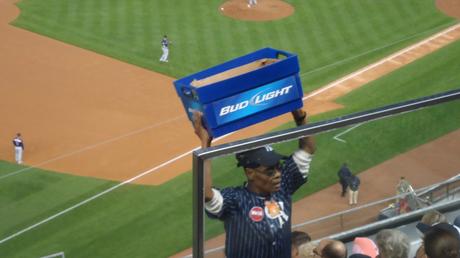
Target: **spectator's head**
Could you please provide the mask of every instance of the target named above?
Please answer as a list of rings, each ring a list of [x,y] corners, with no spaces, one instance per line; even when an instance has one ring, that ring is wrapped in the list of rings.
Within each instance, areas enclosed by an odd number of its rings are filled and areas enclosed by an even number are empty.
[[[249,186],[252,191],[259,193],[271,193],[279,191],[281,184],[281,172],[280,160],[284,157],[277,153],[270,147],[267,146],[236,154],[236,158],[238,162],[238,165],[244,168],[248,181]]]
[[[432,226],[439,223],[445,223],[447,222],[447,218],[441,213],[435,210],[431,210],[424,214],[424,215],[421,220],[416,226],[417,229],[423,234],[427,232],[431,227]]]
[[[374,241],[368,238],[362,237],[356,237],[353,242],[352,253],[355,254],[359,254],[374,258],[379,254],[378,249],[378,248],[374,242]],[[358,257],[360,256],[356,256],[354,257]]]
[[[458,231],[454,226],[447,223],[440,223],[435,225],[425,233],[424,240],[424,250],[428,258],[460,258],[460,235]]]
[[[300,245],[299,250],[299,256],[297,257],[304,258],[313,258],[317,257],[314,251],[317,248],[318,244],[317,242],[310,242]],[[295,257],[294,255],[293,257]]]
[[[438,223],[443,223],[447,222],[447,219],[443,214],[436,210],[431,210],[424,214],[424,215],[421,220],[421,223],[431,226]]]
[[[392,229],[384,229],[377,233],[376,238],[376,243],[378,247],[379,251],[379,258],[407,258],[409,254],[409,248],[410,248],[408,236],[402,232],[398,230]]]
[[[347,256],[347,250],[345,245],[340,241],[335,240],[331,239],[324,239],[319,242],[319,243],[316,249],[315,247],[314,253],[318,256],[316,257],[327,258],[346,258]]]
[[[300,257],[299,254],[299,247],[302,245],[311,241],[311,238],[307,233],[299,231],[293,231],[291,237],[291,251],[292,257]]]

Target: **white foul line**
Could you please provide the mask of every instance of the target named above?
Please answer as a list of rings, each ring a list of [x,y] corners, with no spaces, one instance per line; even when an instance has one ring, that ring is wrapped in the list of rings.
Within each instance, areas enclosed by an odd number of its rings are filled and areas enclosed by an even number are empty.
[[[118,188],[135,180],[146,175],[179,159],[190,154],[195,150],[200,148],[196,148],[192,150],[182,154],[170,160],[148,170],[143,172],[136,176],[103,191],[95,195],[76,204],[41,221],[28,227],[17,232],[1,240],[0,239],[0,244],[1,244],[13,238],[22,234],[39,226],[60,216],[87,203]]]
[[[1,240],[0,239],[0,244],[1,244],[11,239],[20,235],[37,227],[62,215],[83,205],[91,201],[112,191],[124,185],[132,182],[140,178],[172,163],[182,158],[191,154],[192,152],[201,148],[201,146],[199,146],[178,156],[139,174],[138,175],[109,188],[99,193],[76,204],[41,221],[28,227],[17,232]],[[230,135],[234,133],[230,133],[216,139],[216,141],[221,140],[221,139]]]
[[[313,92],[308,95],[310,97],[315,96],[334,87],[343,82],[349,79],[365,72],[376,67],[389,60],[406,53],[421,45],[422,45],[432,40],[437,37],[444,35],[460,27],[460,23],[450,27],[418,43],[403,49],[386,58],[383,59],[373,64],[367,66],[342,78],[331,83],[326,86],[321,88],[318,90]]]
[[[145,131],[162,125],[185,117],[185,115],[182,115],[157,123],[151,125],[122,135],[117,136],[113,138],[96,143],[71,152],[64,154],[30,166],[22,169],[17,170],[7,174],[0,176],[0,180],[9,177],[32,169],[52,162],[58,160],[95,148],[99,146],[113,142]]]
[[[413,35],[408,37],[403,38],[383,46],[369,50],[357,55],[343,59],[339,61],[325,65],[326,66],[319,67],[309,71],[303,72],[305,73],[300,74],[300,77],[302,77],[309,74],[317,72],[326,68],[340,64],[368,54],[397,44],[416,37],[421,35],[425,33],[430,30],[428,30]],[[443,26],[445,25],[441,25],[434,28],[433,29],[433,30]],[[447,34],[443,36],[448,36]]]
[[[333,139],[334,139],[341,142],[346,143],[346,141],[342,139],[338,138],[341,136],[345,134],[358,127],[362,125],[362,123],[358,124],[356,124],[356,125],[346,130],[345,131],[338,134],[333,137]]]
[[[63,252],[58,252],[60,253],[56,253],[49,255],[41,257],[39,258],[49,258],[58,257],[58,256],[62,258],[65,258],[65,253]]]
[[[1,240],[0,239],[0,244],[1,244],[15,237],[20,235],[60,216],[87,203],[120,187],[137,179],[153,172],[160,168],[165,166],[183,157],[188,155],[201,147],[197,147],[193,149],[176,157],[157,166],[145,171],[138,175],[134,177],[116,185],[100,193],[95,195],[72,206],[35,224],[30,226],[15,233]],[[315,92],[304,97],[302,100],[305,100],[319,94],[320,93],[339,84],[334,82],[316,92]],[[457,24],[449,29],[435,35],[441,35],[441,34],[450,32],[452,30],[457,28],[460,24]],[[222,139],[232,134],[234,134],[230,133],[214,140],[217,141]],[[404,53],[402,50],[396,53]],[[174,118],[175,119],[181,118],[182,116]],[[360,73],[352,73],[355,75]],[[391,58],[392,58],[396,55],[392,55]],[[376,67],[371,65],[370,67]],[[144,129],[140,129],[141,132]],[[432,37],[428,38],[431,40]],[[426,40],[421,42],[428,41]],[[348,78],[351,76],[347,76]]]

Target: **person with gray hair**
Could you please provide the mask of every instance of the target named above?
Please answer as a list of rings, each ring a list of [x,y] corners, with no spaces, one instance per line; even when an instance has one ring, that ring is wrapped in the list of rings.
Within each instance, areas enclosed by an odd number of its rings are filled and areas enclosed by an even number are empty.
[[[394,229],[384,229],[377,233],[376,238],[376,243],[379,249],[379,258],[408,258],[410,247],[409,240],[408,236],[404,233],[398,230]]]
[[[319,243],[317,247],[313,250],[314,254],[322,258],[346,258],[347,256],[347,249],[343,242],[337,240],[331,239],[324,239],[319,242]]]

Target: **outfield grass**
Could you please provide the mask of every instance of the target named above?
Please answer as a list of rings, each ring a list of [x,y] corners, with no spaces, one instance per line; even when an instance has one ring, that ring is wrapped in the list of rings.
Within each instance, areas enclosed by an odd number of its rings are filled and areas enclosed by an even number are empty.
[[[17,6],[21,9],[20,17],[12,24],[36,32],[140,66],[172,76],[177,78],[220,63],[258,49],[269,46],[289,51],[298,54],[302,71],[305,90],[310,91],[341,75],[348,73],[419,39],[445,27],[455,21],[437,11],[432,0],[387,0],[383,1],[367,0],[344,1],[340,0],[316,1],[293,0],[289,1],[295,8],[295,14],[283,20],[268,22],[248,22],[235,20],[221,15],[217,10],[223,0],[200,0],[192,1],[170,0],[39,0],[22,0]],[[157,61],[161,55],[160,42],[164,33],[172,40],[170,63],[166,64]],[[336,61],[350,58],[350,60],[336,65]],[[373,51],[359,58],[354,57]]]
[[[186,173],[161,186],[143,186],[131,185],[123,187],[20,236],[0,245],[0,253],[5,257],[36,257],[64,250],[67,257],[166,257],[191,245],[191,173]],[[312,166],[312,174],[308,186],[300,189],[293,198],[297,200],[336,182],[336,170],[344,159],[353,165],[354,172],[358,173],[400,153],[445,134],[460,127],[460,102],[456,101],[411,113],[365,124],[346,136],[352,144],[346,145],[330,139],[341,129],[316,136],[318,151]],[[1,239],[20,229],[75,203],[100,190],[112,186],[110,182],[35,170],[10,177],[5,181],[0,181],[2,212],[3,217],[0,234]],[[459,87],[456,83],[460,80],[458,57],[460,53],[460,41],[447,47],[355,91],[339,100],[348,108],[311,118],[316,121],[346,114],[352,111],[367,109]],[[214,161],[214,181],[218,186],[239,185],[244,180],[242,172],[235,168],[234,158],[222,158]],[[207,238],[222,232],[222,223],[207,221]],[[292,143],[278,146],[281,152],[288,153],[296,146]],[[0,163],[1,175],[11,165]],[[15,208],[16,201],[21,200],[22,209]],[[40,195],[38,189],[48,193]],[[3,209],[5,202],[8,209]]]
[[[222,0],[181,1],[177,0],[24,0],[19,3],[21,14],[15,25],[79,46],[175,77],[179,77],[266,46],[287,50],[298,54],[301,64],[301,75],[305,90],[309,91],[354,70],[451,24],[453,20],[436,11],[431,0],[372,0],[288,1],[296,7],[295,15],[283,20],[265,23],[236,21],[219,15],[216,11]],[[38,257],[65,250],[66,257],[166,257],[191,245],[191,174],[186,173],[161,186],[124,186],[85,205],[0,245],[0,257]],[[353,166],[353,170],[358,173],[398,154],[460,127],[460,104],[457,102],[363,125],[346,139],[357,144],[348,147],[331,140],[332,132],[317,135],[318,152],[314,161],[309,185],[299,190],[294,199],[298,199],[336,182],[336,170],[345,158]],[[77,203],[82,200],[114,185],[114,182],[78,177],[34,169],[0,180],[0,233],[1,239]],[[460,75],[459,71],[460,43],[457,42],[423,59],[353,92],[339,101],[348,108],[313,117],[313,122],[459,87]],[[216,160],[213,165],[217,171],[214,175],[216,185],[239,185],[244,179],[242,173],[234,168],[235,162],[232,158]],[[171,60],[169,64],[161,64],[157,61],[161,54],[159,41],[165,32],[172,39]],[[222,233],[222,224],[208,221],[207,237]],[[0,175],[19,169],[15,165],[1,162]],[[294,148],[294,144],[284,144],[278,148],[286,154]],[[385,142],[377,139],[392,139]]]

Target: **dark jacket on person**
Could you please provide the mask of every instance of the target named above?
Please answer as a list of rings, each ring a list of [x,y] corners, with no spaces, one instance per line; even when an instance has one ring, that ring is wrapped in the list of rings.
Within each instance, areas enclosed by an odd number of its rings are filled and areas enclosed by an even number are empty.
[[[349,179],[352,175],[352,174],[349,168],[345,165],[343,165],[338,172],[338,176],[341,181],[347,181],[347,179]]]
[[[355,177],[354,175],[349,178],[348,183],[350,190],[355,191],[357,191],[359,188],[360,183],[360,179],[356,176]]]

